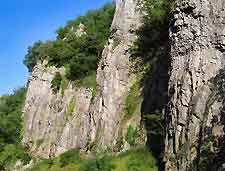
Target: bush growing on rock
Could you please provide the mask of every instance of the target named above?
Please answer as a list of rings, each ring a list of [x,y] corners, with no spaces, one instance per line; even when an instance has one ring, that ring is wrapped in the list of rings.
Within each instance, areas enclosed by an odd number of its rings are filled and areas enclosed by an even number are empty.
[[[59,67],[65,66],[69,69],[66,75],[68,79],[73,80],[81,79],[89,75],[94,71],[96,71],[98,62],[100,58],[102,51],[110,33],[110,28],[112,21],[115,9],[115,5],[110,3],[101,8],[97,10],[89,11],[85,16],[81,16],[75,19],[68,22],[66,26],[59,28],[57,32],[57,36],[56,40],[44,42],[38,41],[33,46],[28,48],[27,56],[25,56],[24,63],[27,67],[30,72],[31,72],[36,64],[40,60],[46,59],[49,61],[49,65],[53,65]]]

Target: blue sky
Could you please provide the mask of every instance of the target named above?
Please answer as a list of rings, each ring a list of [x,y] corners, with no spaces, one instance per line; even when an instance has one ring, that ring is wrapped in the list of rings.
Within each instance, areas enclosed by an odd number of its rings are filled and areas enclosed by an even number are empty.
[[[110,2],[110,0],[5,0],[1,2],[0,9],[0,22],[1,20],[0,29],[0,95],[7,93],[11,93],[15,89],[26,84],[28,76],[27,70],[22,62],[25,55],[28,46],[33,44],[36,40],[44,40],[51,39],[55,38],[55,32],[59,26],[65,25],[66,21],[73,19],[77,16],[84,14],[87,10],[92,9],[98,8],[107,2]]]

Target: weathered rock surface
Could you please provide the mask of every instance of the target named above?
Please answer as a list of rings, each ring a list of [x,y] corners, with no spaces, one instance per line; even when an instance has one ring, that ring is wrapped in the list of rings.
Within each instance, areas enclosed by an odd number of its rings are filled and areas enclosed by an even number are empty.
[[[96,134],[100,129],[101,137],[98,141],[99,146],[103,148],[107,148],[108,147],[112,149],[116,144],[119,138],[120,126],[123,120],[124,103],[127,93],[134,82],[130,73],[130,66],[129,59],[130,55],[129,50],[131,44],[135,41],[137,37],[134,31],[138,29],[141,25],[139,13],[137,9],[137,0],[125,0],[127,1],[118,0],[114,19],[111,27],[112,31],[111,35],[109,39],[108,44],[104,49],[103,56],[100,62],[97,75],[98,88],[99,92],[96,103],[94,107],[93,117],[96,122],[92,125],[95,129],[93,133]],[[141,118],[137,118],[137,122],[136,124],[140,123]]]
[[[171,47],[171,75],[169,83],[169,93],[170,99],[168,107],[167,118],[166,123],[167,123],[165,151],[166,171],[207,170],[219,170],[224,162],[224,104],[224,85],[225,53],[225,1],[221,0],[192,0],[184,1],[177,1],[177,7],[173,14],[173,18],[172,25],[170,29]]]
[[[68,84],[68,86],[64,91],[64,96],[61,92],[62,90],[56,93],[53,90],[51,83],[54,77],[57,72],[65,72],[61,69],[58,69],[54,67],[47,67],[42,64],[38,64],[35,68],[29,80],[29,84],[26,101],[24,111],[24,121],[25,125],[23,143],[30,147],[31,151],[36,154],[44,157],[48,157],[53,156],[60,153],[72,148],[81,148],[85,149],[85,145],[87,144],[88,138],[87,134],[88,134],[90,128],[89,119],[90,121],[88,112],[92,97],[91,90],[84,88],[73,88],[71,84]],[[70,109],[72,105],[75,109]]]
[[[139,136],[136,141],[139,145],[145,143],[146,139],[143,127],[141,123],[141,115],[135,115],[128,119],[124,119],[124,105],[125,99],[130,88],[134,82],[135,77],[130,72],[130,66],[129,59],[130,55],[128,50],[133,41],[135,41],[137,36],[134,31],[140,26],[140,16],[137,10],[137,0],[119,0],[117,3],[116,11],[112,26],[112,32],[104,51],[103,56],[100,62],[97,73],[98,93],[95,99],[92,98],[92,93],[91,89],[74,87],[71,82],[63,91],[62,87],[58,92],[54,92],[51,83],[58,71],[63,75],[64,70],[53,67],[47,67],[45,62],[36,66],[29,80],[27,96],[24,111],[24,119],[25,125],[24,132],[23,143],[28,146],[33,153],[46,158],[60,154],[68,149],[77,148],[83,150],[91,150],[95,147],[95,150],[111,150],[117,152],[130,147],[125,140],[127,129],[130,125],[138,128]]]

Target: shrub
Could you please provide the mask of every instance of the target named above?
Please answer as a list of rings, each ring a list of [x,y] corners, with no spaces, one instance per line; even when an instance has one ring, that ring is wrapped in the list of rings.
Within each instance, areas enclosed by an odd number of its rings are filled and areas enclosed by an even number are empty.
[[[65,116],[67,120],[68,120],[71,115],[72,115],[75,108],[76,102],[76,97],[77,96],[73,97],[68,106],[66,111],[66,115]]]
[[[130,145],[134,145],[135,143],[135,139],[137,138],[138,134],[138,129],[137,128],[132,126],[133,125],[129,125],[128,130],[127,128],[127,133],[125,139]]]
[[[24,148],[18,145],[10,144],[9,144],[4,147],[4,148],[0,153],[0,168],[2,168],[10,170],[15,164],[17,160],[21,160],[23,163],[24,164],[28,164],[32,158],[31,157],[28,153],[26,153]]]
[[[149,19],[155,22],[156,21],[160,22],[164,22],[166,18],[167,21],[168,19],[168,13],[169,13],[171,9],[175,7],[175,0],[144,0],[144,7],[147,12]]]
[[[65,90],[68,86],[69,82],[69,80],[67,78],[63,77],[61,83],[61,95],[64,96]]]
[[[53,41],[48,41],[45,43],[40,41],[36,43],[31,47],[28,48],[27,54],[25,57],[24,64],[28,67],[29,71],[32,71],[38,60],[48,59],[49,65],[53,65],[59,67],[64,66],[68,66],[67,78],[71,80],[77,80],[89,75],[94,71],[96,71],[98,62],[100,58],[102,51],[110,33],[110,28],[114,14],[115,6],[114,4],[108,4],[103,7],[97,10],[90,11],[84,16],[78,17],[74,20],[69,21],[65,26],[60,28],[57,32],[57,39]],[[80,23],[84,24],[85,28],[85,34],[77,36],[75,30],[79,28]]]
[[[157,163],[155,159],[149,150],[150,149],[148,149],[144,147],[138,147],[140,148],[132,149],[130,150],[120,154],[115,158],[113,159],[113,163],[116,165],[115,170],[128,171],[158,171]]]
[[[51,82],[52,87],[54,92],[60,91],[59,90],[61,85],[62,79],[62,77],[60,73],[58,72],[57,72],[54,78]]]
[[[139,82],[137,81],[130,89],[130,91],[129,91],[127,96],[125,100],[125,112],[127,117],[130,117],[139,112],[140,112],[139,109],[141,101],[140,92]]]
[[[72,163],[76,162],[80,160],[80,154],[79,150],[75,149],[71,149],[73,150],[70,150],[60,155],[59,158],[60,166],[63,167],[71,163]]]
[[[140,148],[132,149],[128,151],[122,153],[116,156],[101,155],[99,154],[91,159],[85,160],[81,160],[79,156],[74,157],[74,154],[79,154],[75,152],[69,152],[70,154],[67,152],[61,155],[57,158],[45,160],[40,162],[28,170],[31,171],[65,171],[63,170],[70,171],[158,171],[158,169],[157,164],[155,159],[152,155],[147,148],[141,147]],[[62,161],[62,156],[64,156]]]
[[[100,158],[86,161],[81,168],[80,171],[114,171],[112,170],[116,167],[112,164],[111,159],[111,158],[107,156]]]
[[[17,144],[21,142],[21,135],[20,135],[22,127],[22,109],[24,104],[26,93],[26,88],[21,88],[19,89],[14,91],[14,93],[10,95],[3,95],[0,99],[0,152],[4,147],[5,145],[10,144]]]

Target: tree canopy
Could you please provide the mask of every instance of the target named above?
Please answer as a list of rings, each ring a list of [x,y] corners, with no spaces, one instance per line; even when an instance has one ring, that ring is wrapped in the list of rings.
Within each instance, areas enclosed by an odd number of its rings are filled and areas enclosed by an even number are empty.
[[[25,57],[24,62],[30,72],[32,71],[37,62],[37,61],[45,59],[49,60],[49,65],[53,65],[59,67],[63,66],[67,68],[67,78],[74,80],[87,76],[97,69],[97,65],[103,49],[108,37],[110,33],[110,26],[112,22],[113,17],[115,8],[114,4],[110,3],[99,9],[95,10],[89,11],[86,15],[78,17],[74,20],[69,21],[65,26],[58,29],[57,32],[57,36],[56,40],[49,41],[45,42],[40,41],[36,42],[33,46],[29,47],[27,53]],[[80,35],[77,31],[81,31]]]

